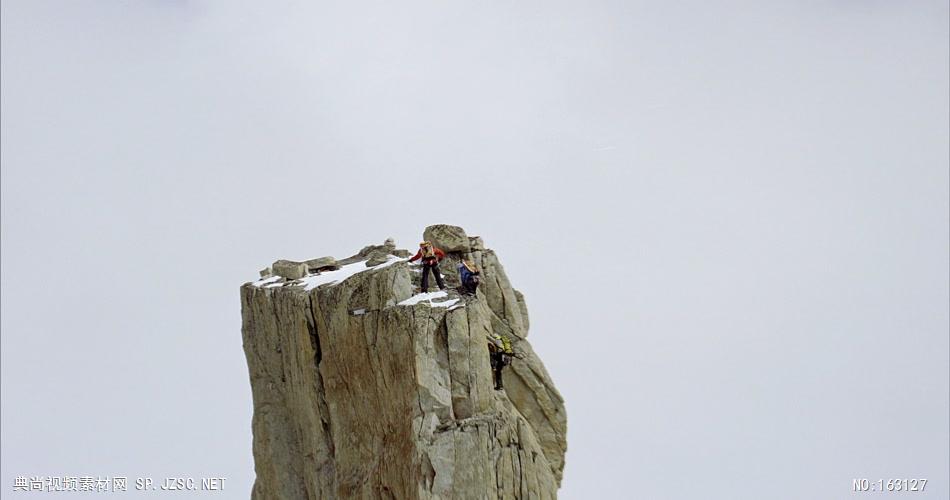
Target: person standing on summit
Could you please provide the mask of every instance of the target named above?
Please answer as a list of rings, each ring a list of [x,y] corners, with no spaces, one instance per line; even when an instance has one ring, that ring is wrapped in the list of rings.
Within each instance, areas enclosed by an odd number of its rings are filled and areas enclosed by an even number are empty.
[[[421,258],[422,264],[422,275],[421,292],[425,294],[428,290],[428,281],[430,270],[434,275],[440,290],[444,290],[445,286],[438,265],[441,259],[445,257],[445,253],[440,249],[433,246],[431,242],[427,241],[420,242],[420,249],[413,257],[409,259],[410,263]]]

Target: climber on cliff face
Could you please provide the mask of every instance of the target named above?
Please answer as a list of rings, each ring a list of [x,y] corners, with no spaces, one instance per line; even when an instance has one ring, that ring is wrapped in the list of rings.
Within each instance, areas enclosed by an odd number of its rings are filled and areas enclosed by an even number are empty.
[[[488,344],[490,356],[490,362],[493,372],[495,390],[503,390],[503,386],[502,369],[511,363],[511,358],[515,355],[510,341],[507,337],[497,334],[491,334],[488,338]]]
[[[440,290],[444,290],[445,286],[438,265],[441,259],[445,257],[445,253],[441,249],[437,248],[428,241],[424,241],[420,243],[420,249],[409,261],[410,263],[421,258],[422,266],[422,276],[421,291],[425,294],[428,290],[429,275],[430,271],[434,274],[435,278]]]
[[[476,291],[480,280],[480,272],[473,262],[469,260],[463,260],[459,263],[458,268],[459,276],[461,284],[461,294],[473,296],[476,295]]]

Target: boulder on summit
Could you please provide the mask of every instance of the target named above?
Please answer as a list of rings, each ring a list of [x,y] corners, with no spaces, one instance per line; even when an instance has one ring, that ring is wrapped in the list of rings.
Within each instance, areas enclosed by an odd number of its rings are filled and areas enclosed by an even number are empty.
[[[432,242],[436,247],[441,249],[446,252],[468,252],[470,248],[469,238],[461,227],[443,224],[438,224],[427,227],[424,232],[424,240]]]

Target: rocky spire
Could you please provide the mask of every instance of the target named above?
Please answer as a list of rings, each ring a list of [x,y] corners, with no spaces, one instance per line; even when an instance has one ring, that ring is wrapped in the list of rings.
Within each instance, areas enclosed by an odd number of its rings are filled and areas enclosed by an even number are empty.
[[[436,225],[426,229],[425,238],[449,253],[441,266],[450,292],[413,295],[420,274],[405,263],[410,252],[397,249],[391,239],[380,245],[367,246],[354,256],[320,267],[303,264],[304,271],[285,260],[259,280],[241,286],[243,344],[248,363],[254,403],[253,444],[256,476],[252,499],[487,499],[556,498],[566,452],[566,416],[562,399],[526,338],[530,325],[523,295],[513,288],[494,252],[456,226]],[[494,391],[486,337],[494,332],[510,337],[520,357],[504,370],[505,390]],[[461,258],[471,259],[482,271],[482,282],[475,297],[461,297],[450,288],[459,284],[455,267]]]

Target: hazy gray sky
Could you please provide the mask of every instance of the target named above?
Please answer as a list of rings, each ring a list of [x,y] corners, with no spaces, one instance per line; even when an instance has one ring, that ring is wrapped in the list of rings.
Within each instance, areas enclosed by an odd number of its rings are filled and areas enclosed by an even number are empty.
[[[569,444],[562,498],[785,499],[850,497],[853,478],[928,478],[927,490],[913,498],[947,498],[950,448],[948,310],[950,104],[947,1],[648,1],[402,2],[3,0],[2,11],[2,492],[9,495],[16,475],[225,476],[227,499],[248,496],[253,478],[250,387],[241,343],[238,287],[275,258],[343,257],[389,236],[410,248],[428,223],[459,224],[497,250],[515,286],[525,291],[532,318],[531,339],[567,401]]]

